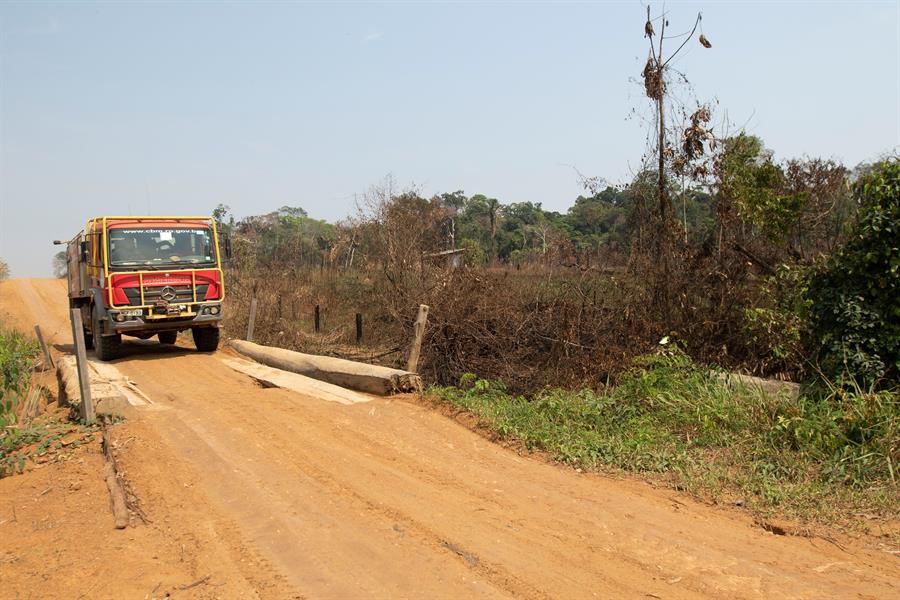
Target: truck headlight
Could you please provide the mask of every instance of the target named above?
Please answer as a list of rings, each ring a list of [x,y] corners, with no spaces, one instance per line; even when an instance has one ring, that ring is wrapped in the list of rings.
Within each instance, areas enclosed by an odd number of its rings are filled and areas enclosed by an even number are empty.
[[[121,322],[125,321],[125,315],[121,313],[117,312],[117,313],[112,314],[112,318],[117,322]]]
[[[216,305],[209,308],[209,310],[210,314],[215,315],[219,314],[220,310],[220,306]]]

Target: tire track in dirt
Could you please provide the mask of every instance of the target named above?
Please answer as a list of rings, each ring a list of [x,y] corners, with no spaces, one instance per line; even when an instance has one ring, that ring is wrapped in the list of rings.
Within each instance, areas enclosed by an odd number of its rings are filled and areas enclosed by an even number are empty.
[[[247,543],[238,526],[231,518],[208,508],[208,503],[194,468],[173,454],[173,449],[160,440],[147,422],[132,420],[121,426],[112,428],[120,468],[131,487],[137,490],[142,507],[147,514],[148,522],[144,527],[157,531],[166,542],[162,547],[135,549],[154,559],[161,555],[175,556],[188,565],[196,580],[209,574],[212,595],[200,589],[194,594],[200,597],[248,597],[244,588],[254,589],[253,598],[303,598],[265,554]],[[167,590],[163,588],[159,592],[159,597]]]
[[[476,525],[479,536],[495,538],[522,548],[539,549],[544,535],[535,536],[534,530],[518,536],[510,533],[524,524],[521,520],[514,524],[502,515],[503,504],[479,491],[474,491],[462,478],[443,476],[424,463],[415,464],[416,477],[412,477],[391,465],[392,460],[382,461],[377,457],[392,455],[390,448],[363,435],[354,435],[347,441],[335,435],[335,443],[325,447],[315,444],[315,449],[332,455],[334,462],[340,465],[356,464],[355,475],[350,479],[340,477],[341,469],[316,468],[316,464],[322,464],[322,457],[310,452],[300,451],[296,463],[302,473],[314,480],[331,494],[344,500],[348,510],[364,510],[375,518],[379,517],[396,528],[401,523],[403,534],[413,534],[419,542],[439,551],[443,549],[448,555],[516,597],[531,598],[552,597],[549,593],[528,582],[503,565],[469,549],[471,533],[467,524],[456,523],[450,527],[436,527],[435,518],[451,509],[455,512],[477,511],[482,514]],[[377,485],[375,480],[386,476],[393,480],[388,486],[382,481],[380,486],[397,492],[391,498],[375,500],[366,491]],[[290,437],[308,439],[285,422]],[[422,487],[439,488],[425,495],[416,492]],[[260,424],[260,434],[271,429],[270,423]],[[433,505],[434,496],[441,497],[440,508]],[[284,445],[272,442],[279,452],[285,451]],[[552,536],[552,531],[540,532]],[[620,588],[626,582],[618,581]],[[402,507],[405,512],[393,507]]]
[[[296,462],[296,475],[306,477],[317,484],[327,494],[340,499],[342,511],[365,512],[370,519],[383,521],[377,526],[387,531],[388,526],[401,537],[409,537],[416,544],[428,547],[434,552],[441,553],[442,549],[448,558],[457,560],[461,565],[487,580],[494,586],[517,598],[544,599],[551,597],[547,593],[532,586],[521,580],[498,564],[493,564],[466,550],[458,543],[434,531],[418,520],[381,502],[376,502],[324,469],[316,468],[312,460],[301,460]],[[281,454],[286,448],[274,443],[271,448]]]
[[[411,571],[423,579],[417,585],[425,590],[429,573],[441,573],[436,597],[507,596],[502,594],[480,592],[464,568],[446,564],[448,552],[425,551],[412,538],[399,536],[390,523],[371,523],[372,514],[363,506],[353,505],[346,493],[319,485],[315,473],[305,466],[299,467],[295,457],[270,441],[272,434],[259,431],[252,416],[263,409],[241,405],[239,397],[258,389],[245,381],[229,381],[233,377],[242,377],[223,372],[215,387],[206,391],[217,398],[214,406],[207,406],[201,419],[192,417],[193,410],[185,406],[196,400],[180,396],[167,399],[171,408],[154,411],[158,429],[164,429],[166,442],[192,454],[192,462],[205,465],[200,476],[210,485],[211,495],[227,512],[237,515],[243,529],[251,533],[256,545],[275,557],[298,588],[314,592],[320,597],[409,597],[403,586],[395,587],[388,582],[407,582]],[[245,407],[250,416],[235,427],[234,413],[241,413]],[[180,387],[181,376],[169,377],[168,387]],[[191,372],[202,375],[210,365],[198,365]],[[148,393],[157,395],[166,393],[150,384]]]

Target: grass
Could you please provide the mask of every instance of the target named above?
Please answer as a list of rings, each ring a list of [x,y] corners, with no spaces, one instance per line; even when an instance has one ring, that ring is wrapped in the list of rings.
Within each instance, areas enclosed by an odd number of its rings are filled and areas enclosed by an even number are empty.
[[[720,502],[741,500],[758,514],[776,514],[815,521],[833,521],[860,510],[891,517],[900,516],[900,489],[897,470],[900,451],[900,395],[897,391],[871,392],[852,387],[807,391],[798,399],[766,393],[695,364],[679,350],[670,348],[638,360],[616,387],[604,391],[547,389],[531,398],[509,394],[502,382],[481,380],[471,374],[463,377],[459,387],[432,387],[431,398],[471,413],[500,438],[520,442],[525,448],[546,452],[558,461],[583,469],[610,469],[660,475],[668,484]]]
[[[37,399],[35,395],[44,394],[49,398],[47,390],[32,380],[32,369],[39,350],[36,342],[17,331],[0,325],[0,427],[0,478],[24,472],[29,463],[42,463],[58,459],[59,455],[92,439],[97,427],[82,425],[67,418],[63,411],[47,412],[35,418],[28,414],[28,406],[22,406],[27,398]],[[71,439],[73,433],[79,434]]]
[[[15,409],[19,402],[23,400],[28,389],[32,364],[38,350],[37,343],[33,340],[27,338],[15,329],[6,328],[0,325],[0,428],[5,429],[16,422]]]
[[[35,341],[27,338],[15,329],[0,327],[0,477],[12,472],[21,471],[24,467],[24,458],[17,456],[15,451],[39,438],[40,434],[31,427],[21,427],[18,421],[17,408],[29,393],[31,368],[38,349]]]

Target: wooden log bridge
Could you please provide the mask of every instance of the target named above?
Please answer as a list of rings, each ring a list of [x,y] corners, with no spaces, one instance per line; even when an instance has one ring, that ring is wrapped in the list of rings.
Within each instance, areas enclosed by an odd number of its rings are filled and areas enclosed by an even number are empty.
[[[262,364],[299,374],[346,388],[371,394],[386,395],[397,393],[421,391],[422,385],[419,375],[407,371],[331,357],[305,354],[289,350],[265,346],[242,340],[231,340],[228,344],[238,352]]]

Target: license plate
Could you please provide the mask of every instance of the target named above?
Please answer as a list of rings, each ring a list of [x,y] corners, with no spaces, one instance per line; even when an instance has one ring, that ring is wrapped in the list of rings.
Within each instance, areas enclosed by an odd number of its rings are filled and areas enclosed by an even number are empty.
[[[120,312],[125,316],[132,317],[139,317],[143,315],[143,311],[140,309],[133,309],[129,310],[125,310]]]

